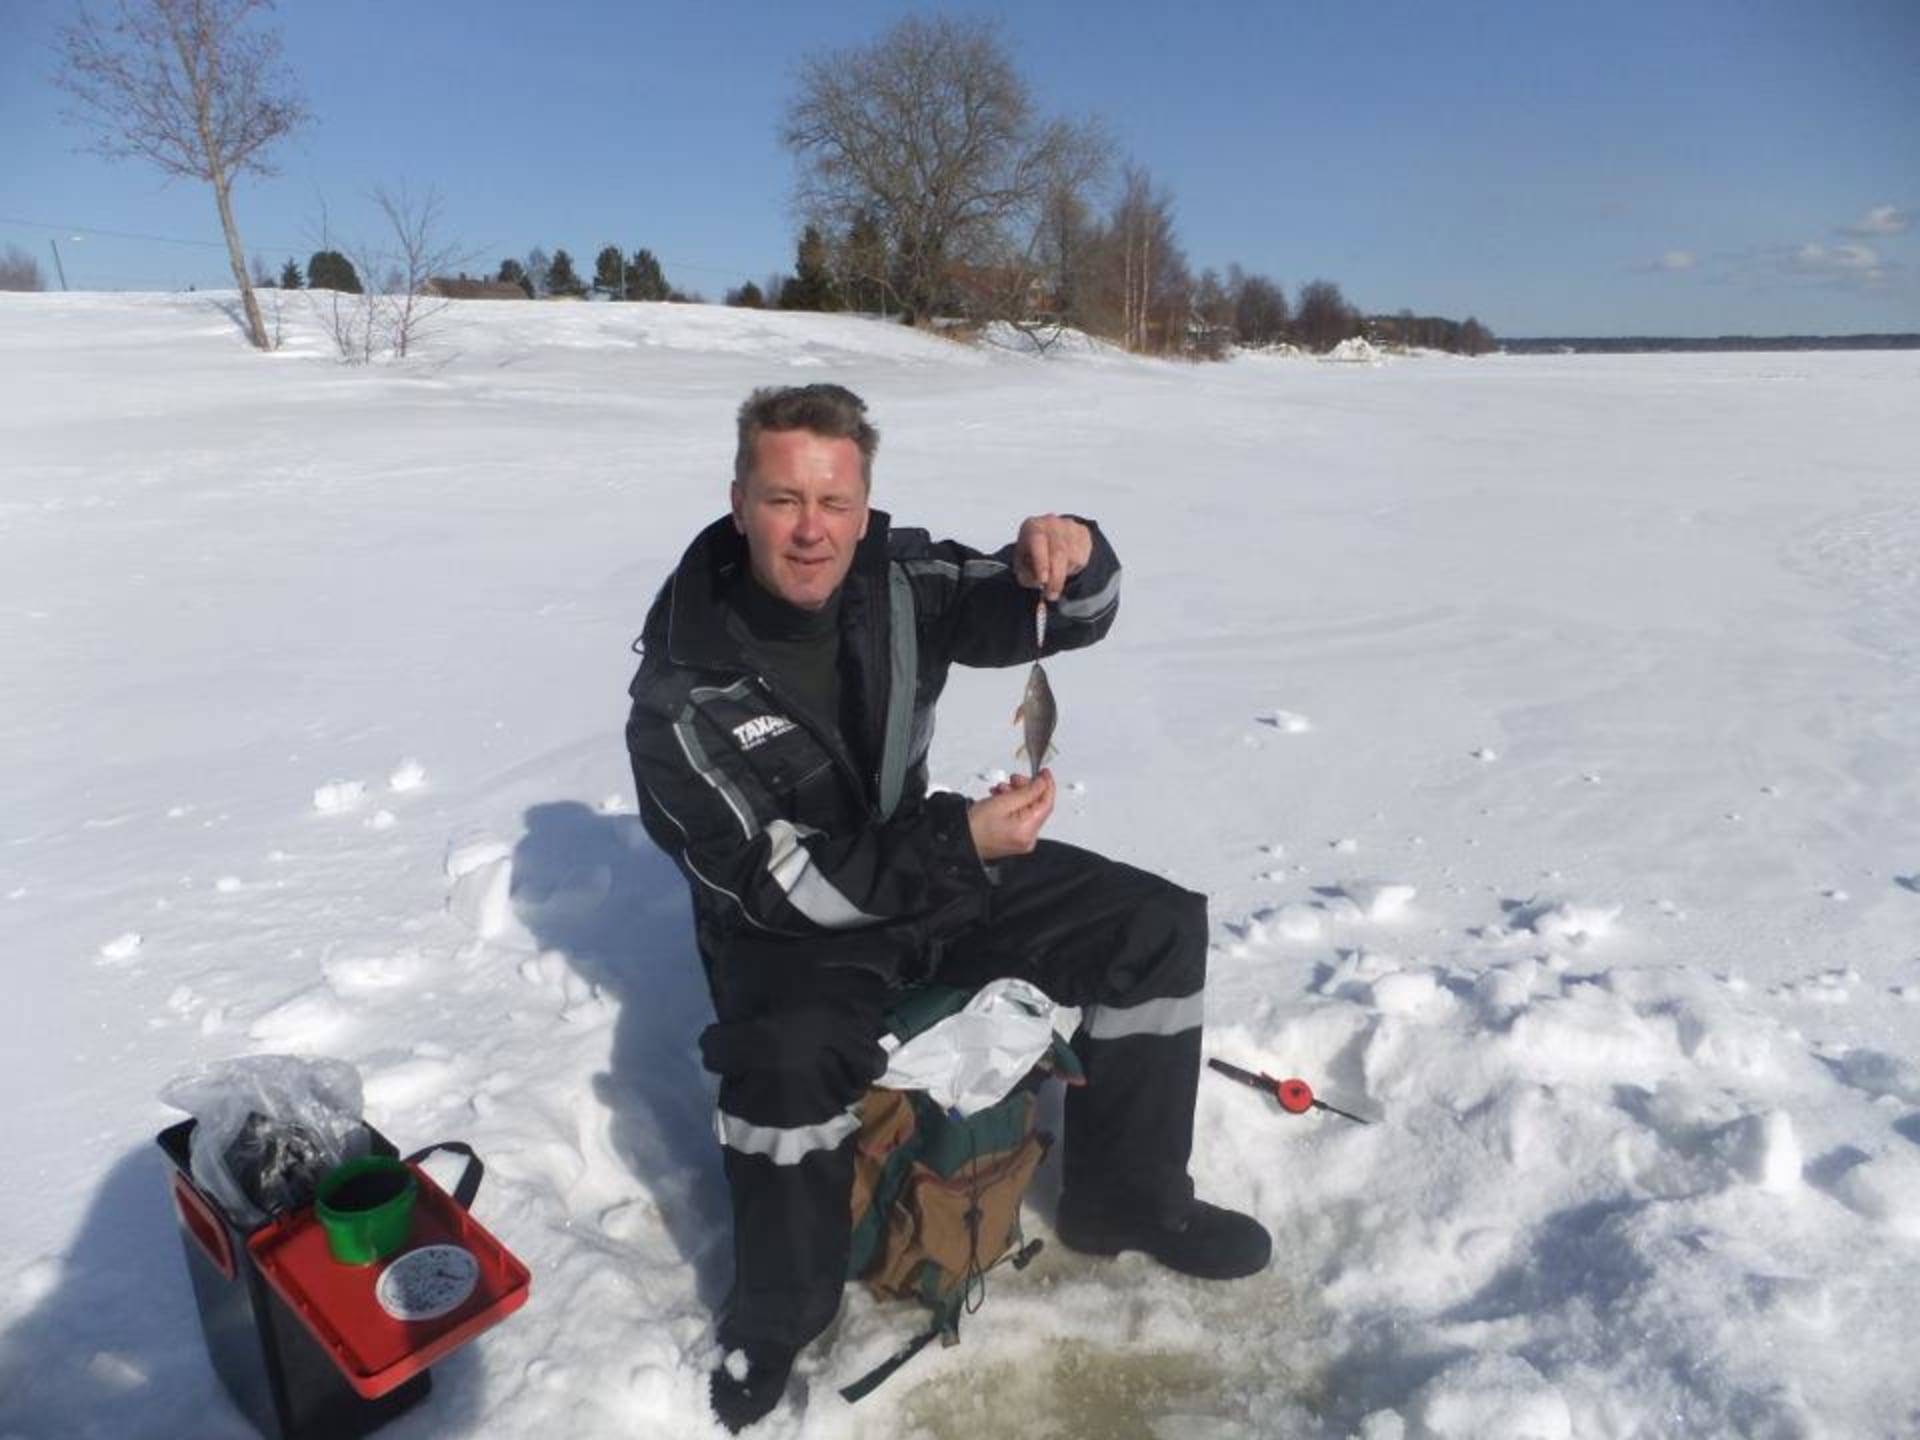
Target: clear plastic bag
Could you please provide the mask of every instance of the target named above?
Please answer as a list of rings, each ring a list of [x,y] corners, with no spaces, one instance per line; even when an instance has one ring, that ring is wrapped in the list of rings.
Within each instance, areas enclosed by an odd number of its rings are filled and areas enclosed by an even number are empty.
[[[319,1179],[335,1165],[370,1153],[370,1138],[362,1117],[362,1084],[356,1068],[344,1060],[257,1054],[208,1064],[174,1078],[161,1092],[161,1100],[194,1116],[189,1163],[194,1181],[219,1202],[237,1228],[251,1229],[277,1214],[310,1202]]]

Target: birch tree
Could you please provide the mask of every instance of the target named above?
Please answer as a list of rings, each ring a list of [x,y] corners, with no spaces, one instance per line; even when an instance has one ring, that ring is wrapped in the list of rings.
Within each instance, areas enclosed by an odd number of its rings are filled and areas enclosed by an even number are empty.
[[[96,131],[94,150],[112,158],[138,157],[171,176],[199,180],[212,187],[252,343],[261,350],[271,349],[271,339],[251,283],[230,196],[234,183],[245,174],[272,175],[266,152],[306,118],[306,110],[282,64],[278,34],[252,25],[256,16],[271,9],[271,0],[119,0],[109,21],[82,8],[76,22],[60,30],[63,63],[56,82],[80,104],[80,119]]]

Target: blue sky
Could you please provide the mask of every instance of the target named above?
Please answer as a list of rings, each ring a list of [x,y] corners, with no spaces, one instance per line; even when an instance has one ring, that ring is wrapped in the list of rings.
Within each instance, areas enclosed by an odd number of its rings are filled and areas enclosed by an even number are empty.
[[[800,55],[869,42],[902,14],[931,10],[993,18],[1045,111],[1103,118],[1120,145],[1173,193],[1180,236],[1193,268],[1237,262],[1286,285],[1331,278],[1363,309],[1477,316],[1501,335],[1920,331],[1920,3],[1908,0],[1668,0],[1664,3],[1198,0],[1178,7],[1127,2],[918,5],[854,0],[813,4],[459,3],[291,0],[275,20],[315,120],[278,151],[279,177],[246,182],[235,199],[246,245],[274,263],[317,249],[323,209],[336,240],[377,240],[367,195],[377,185],[438,188],[448,235],[490,272],[502,257],[564,246],[587,267],[602,244],[653,248],[674,284],[709,295],[792,264],[792,163],[776,136]],[[27,247],[53,276],[48,241],[55,238],[76,289],[230,285],[209,192],[138,163],[92,157],[51,81],[55,29],[75,12],[70,0],[9,0],[9,43],[0,57],[0,243]]]

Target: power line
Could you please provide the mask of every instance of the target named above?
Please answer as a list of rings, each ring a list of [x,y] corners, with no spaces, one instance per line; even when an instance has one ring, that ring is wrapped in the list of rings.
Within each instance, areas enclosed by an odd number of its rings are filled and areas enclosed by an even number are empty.
[[[86,225],[65,225],[0,215],[0,224],[23,226],[82,238],[94,236],[226,251],[225,241],[200,240],[121,231]],[[681,272],[693,272],[729,276],[749,274],[747,267],[730,267],[679,261],[666,257],[655,256],[662,267]],[[249,240],[249,250],[298,251],[302,245],[276,241],[258,242]],[[385,258],[385,252],[375,252]]]
[[[8,216],[0,216],[0,224],[12,224],[83,237],[96,236],[223,250],[227,247],[223,242],[154,235],[140,232],[126,232],[85,225],[60,225]],[[276,242],[271,248],[285,248]]]

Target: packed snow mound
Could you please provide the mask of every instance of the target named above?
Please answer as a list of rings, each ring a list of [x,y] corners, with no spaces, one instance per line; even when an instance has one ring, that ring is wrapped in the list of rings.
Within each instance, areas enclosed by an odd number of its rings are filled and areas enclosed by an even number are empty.
[[[1383,363],[1382,352],[1364,337],[1351,337],[1336,344],[1323,358],[1329,361],[1343,363],[1366,364],[1377,366]]]

